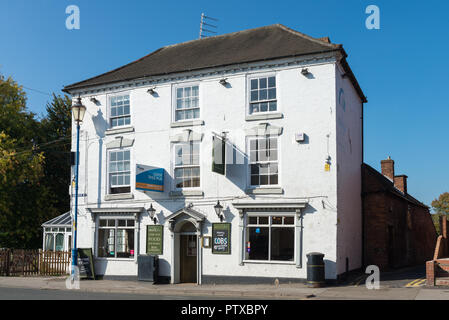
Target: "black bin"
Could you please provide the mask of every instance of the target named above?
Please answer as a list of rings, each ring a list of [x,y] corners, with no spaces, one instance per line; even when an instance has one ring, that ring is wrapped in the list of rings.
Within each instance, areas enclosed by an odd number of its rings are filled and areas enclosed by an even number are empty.
[[[325,267],[323,259],[324,258],[324,254],[316,252],[311,253],[307,254],[307,286],[315,288],[324,286],[325,282]]]
[[[158,268],[159,264],[158,257],[157,255],[138,255],[137,259],[138,265],[138,280],[141,281],[146,281],[150,282],[157,283],[158,273]]]

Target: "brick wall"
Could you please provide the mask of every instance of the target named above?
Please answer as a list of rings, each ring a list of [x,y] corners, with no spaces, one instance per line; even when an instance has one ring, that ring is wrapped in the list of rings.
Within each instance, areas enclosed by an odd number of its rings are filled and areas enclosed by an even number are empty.
[[[406,194],[399,192],[394,186],[393,181],[386,179],[383,175],[367,165],[363,165],[362,171],[363,179],[363,194],[364,234],[364,259],[365,265],[377,265],[382,270],[420,264],[432,259],[436,240],[436,232],[428,208],[408,199]],[[389,159],[383,161],[383,170],[394,178],[394,161]],[[392,169],[389,164],[393,164]]]

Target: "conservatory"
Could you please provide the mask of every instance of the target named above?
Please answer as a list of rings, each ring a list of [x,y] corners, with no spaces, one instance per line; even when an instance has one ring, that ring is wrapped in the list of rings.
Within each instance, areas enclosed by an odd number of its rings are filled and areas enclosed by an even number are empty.
[[[69,211],[46,222],[42,224],[43,230],[43,251],[70,251],[72,246],[72,220],[71,215]]]

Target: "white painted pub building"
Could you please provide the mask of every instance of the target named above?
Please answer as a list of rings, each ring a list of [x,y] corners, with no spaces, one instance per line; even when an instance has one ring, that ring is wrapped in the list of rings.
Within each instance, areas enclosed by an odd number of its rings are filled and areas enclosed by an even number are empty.
[[[138,276],[137,255],[154,254],[159,255],[159,276],[173,283],[186,282],[207,283],[299,281],[307,278],[306,255],[311,252],[324,253],[326,279],[335,279],[344,272],[362,267],[362,243],[361,165],[363,160],[363,103],[367,101],[347,63],[345,49],[326,38],[315,39],[279,24],[167,46],[131,63],[93,78],[64,87],[74,100],[80,97],[87,110],[80,132],[78,248],[93,248],[96,274],[107,276]],[[222,208],[219,216],[215,210],[218,203]],[[72,151],[77,147],[74,137]]]

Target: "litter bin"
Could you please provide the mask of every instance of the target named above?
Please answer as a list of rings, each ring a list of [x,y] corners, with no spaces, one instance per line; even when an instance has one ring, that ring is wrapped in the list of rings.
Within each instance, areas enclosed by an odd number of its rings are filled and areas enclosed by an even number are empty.
[[[158,273],[158,267],[159,263],[157,255],[138,255],[137,261],[138,263],[138,280],[141,281],[146,281],[150,282],[157,283]]]
[[[324,254],[316,252],[311,253],[307,254],[307,283],[308,287],[312,287],[315,288],[324,286],[325,282],[325,267],[323,259],[324,258]]]

